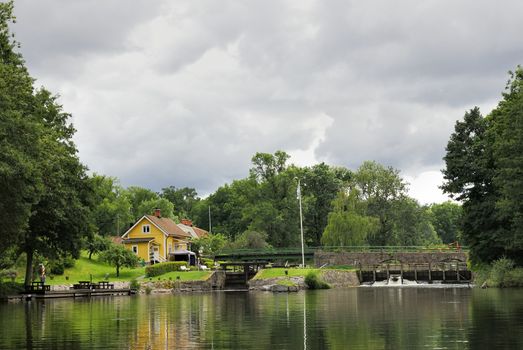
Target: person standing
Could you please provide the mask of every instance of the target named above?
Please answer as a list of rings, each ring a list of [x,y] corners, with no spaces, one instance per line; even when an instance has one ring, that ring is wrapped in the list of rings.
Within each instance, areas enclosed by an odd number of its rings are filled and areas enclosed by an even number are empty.
[[[42,283],[43,284],[45,284],[46,279],[45,266],[43,264],[39,264],[39,268],[40,280]]]

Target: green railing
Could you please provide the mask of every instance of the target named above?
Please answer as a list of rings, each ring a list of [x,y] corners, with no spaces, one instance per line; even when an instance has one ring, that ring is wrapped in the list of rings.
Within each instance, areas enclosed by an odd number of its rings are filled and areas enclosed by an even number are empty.
[[[334,246],[312,247],[305,247],[304,252],[306,255],[310,255],[317,251],[336,252],[381,252],[388,253],[411,252],[427,253],[468,251],[465,247],[456,248],[442,245],[429,247],[419,246]],[[245,257],[252,256],[273,256],[296,255],[301,255],[301,247],[293,247],[291,248],[280,248],[258,249],[225,249],[214,255],[217,257],[241,256]]]

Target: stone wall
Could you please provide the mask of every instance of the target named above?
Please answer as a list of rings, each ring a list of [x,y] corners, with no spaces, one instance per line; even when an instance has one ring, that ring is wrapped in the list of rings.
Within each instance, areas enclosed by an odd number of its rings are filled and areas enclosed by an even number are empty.
[[[362,266],[377,265],[392,260],[407,264],[410,263],[435,263],[451,261],[467,262],[467,254],[463,252],[398,252],[394,253],[380,252],[329,252],[317,251],[314,255],[314,262],[316,267],[325,266],[347,265],[354,266],[364,265]]]

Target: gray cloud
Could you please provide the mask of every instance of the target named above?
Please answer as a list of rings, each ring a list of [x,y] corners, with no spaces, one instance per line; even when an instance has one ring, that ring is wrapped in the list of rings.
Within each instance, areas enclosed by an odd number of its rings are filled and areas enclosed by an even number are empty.
[[[19,0],[16,4],[17,23],[15,30],[30,70],[40,83],[61,94],[65,109],[73,114],[78,131],[76,138],[82,160],[95,171],[119,177],[124,185],[142,185],[156,190],[169,185],[196,187],[202,193],[209,193],[225,182],[247,175],[251,156],[257,151],[272,152],[281,148],[310,161],[317,160],[356,168],[363,160],[371,159],[400,168],[410,179],[424,179],[416,186],[416,194],[421,201],[430,201],[430,192],[437,192],[435,172],[441,168],[445,146],[456,119],[461,118],[465,110],[476,105],[493,107],[507,79],[506,71],[520,63],[523,51],[519,38],[523,25],[519,18],[523,5],[515,1],[496,4],[485,1],[379,1],[375,2],[306,0],[249,2],[227,1],[132,1],[35,1]],[[427,188],[424,198],[420,188]]]

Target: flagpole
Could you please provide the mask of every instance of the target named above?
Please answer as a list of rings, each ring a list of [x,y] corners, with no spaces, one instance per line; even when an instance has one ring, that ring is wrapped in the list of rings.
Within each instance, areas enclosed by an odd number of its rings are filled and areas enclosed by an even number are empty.
[[[299,178],[298,177],[298,182],[297,193],[299,202],[300,218],[300,222],[301,240],[302,260],[302,268],[305,268],[304,249],[304,243],[303,224],[302,204],[301,187],[301,183]]]

